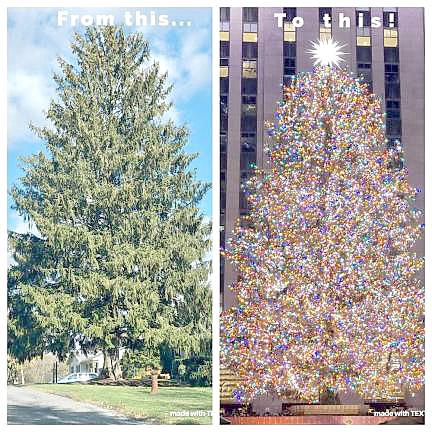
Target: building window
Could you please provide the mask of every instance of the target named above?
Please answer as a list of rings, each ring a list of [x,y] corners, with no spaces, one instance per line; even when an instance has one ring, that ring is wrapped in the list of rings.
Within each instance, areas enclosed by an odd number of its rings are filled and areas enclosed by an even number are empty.
[[[385,48],[384,49],[384,63],[399,63],[399,52],[397,48],[395,47],[387,47]]]
[[[242,72],[242,76],[245,78],[256,78],[257,76],[257,61],[255,60],[243,60]]]
[[[221,113],[220,116],[220,127],[221,133],[226,133],[228,128],[228,115],[226,114]]]
[[[397,47],[398,45],[398,30],[396,29],[390,29],[384,28],[384,47]]]
[[[396,118],[400,118],[400,101],[396,101],[395,100],[391,101],[386,101],[386,108],[387,118],[391,118],[392,119]]]
[[[243,7],[242,11],[243,13],[243,22],[246,23],[254,23],[258,22],[258,8],[254,7]]]
[[[227,136],[222,134],[220,136],[220,162],[221,176],[223,171],[225,173],[225,171],[227,167],[227,145],[226,147]],[[224,205],[220,208],[225,207],[225,205]],[[225,174],[224,175],[225,178]]]
[[[284,75],[291,75],[289,76],[295,75],[296,65],[296,59],[294,58],[284,58]]]
[[[372,83],[372,47],[368,46],[357,46],[356,49],[357,68],[357,72],[358,76],[362,78],[363,82],[367,83],[369,89],[371,92],[373,88]]]
[[[319,39],[322,41],[326,41],[331,38],[332,34],[331,21],[332,12],[331,8],[326,7],[328,8],[319,8]],[[329,20],[327,17],[330,17],[330,22]],[[327,24],[330,23],[330,26]],[[326,21],[327,19],[327,23],[326,25]]]
[[[356,45],[359,46],[367,46],[367,47],[371,46],[371,16],[370,9],[369,8],[365,9],[356,9]]]
[[[243,10],[243,42],[252,42],[256,43],[258,36],[258,8],[245,7]]]
[[[395,82],[399,82],[399,65],[397,64],[385,64],[385,82],[388,83]]]
[[[284,30],[283,53],[283,81],[284,85],[289,85],[292,79],[296,73],[296,30],[291,23],[294,18],[295,18],[297,13],[296,8],[284,8],[284,12],[286,16],[284,18]]]
[[[292,23],[290,22],[284,22],[283,25],[283,38],[284,42],[295,42],[296,40],[296,29]]]
[[[252,96],[244,95],[242,97],[242,114],[251,115],[256,115],[256,95],[250,95]]]
[[[245,95],[256,95],[257,93],[257,80],[255,79],[243,79],[242,82],[242,89],[241,93]]]
[[[220,44],[220,57],[222,62],[222,59],[229,59],[230,49],[230,47],[229,42],[225,41],[221,41]]]
[[[396,9],[390,10],[384,10],[383,15],[383,29],[384,47],[389,47],[394,48],[398,46],[398,15]]]
[[[254,132],[242,132],[241,135],[241,151],[244,152],[248,153],[252,153],[256,152],[256,142],[257,144],[256,137],[256,133]]]
[[[230,8],[226,7],[222,7],[221,9],[220,7],[220,40],[223,41],[229,41],[230,37],[229,38],[230,17]]]
[[[220,41],[220,77],[228,77],[229,71],[229,58],[230,46],[228,41]]]
[[[400,99],[400,88],[399,83],[385,83],[385,87],[386,99]]]
[[[223,93],[228,94],[229,88],[229,79],[226,77],[220,79],[220,92]]]
[[[289,42],[284,42],[283,47],[283,79],[284,85],[289,85],[296,73],[296,44]]]
[[[296,14],[296,8],[284,8],[283,11],[285,14],[283,25],[283,38],[284,42],[295,42],[296,40],[296,29],[292,23],[292,20],[295,18]]]
[[[249,42],[243,42],[242,47],[242,55],[243,59],[256,59],[258,55],[258,47],[257,43]]]
[[[247,115],[243,115],[241,118],[241,130],[248,133],[252,132],[256,132],[256,118],[255,116]]]
[[[386,28],[398,28],[398,16],[397,11],[395,8],[390,10],[386,10],[386,7],[383,13],[383,27]]]

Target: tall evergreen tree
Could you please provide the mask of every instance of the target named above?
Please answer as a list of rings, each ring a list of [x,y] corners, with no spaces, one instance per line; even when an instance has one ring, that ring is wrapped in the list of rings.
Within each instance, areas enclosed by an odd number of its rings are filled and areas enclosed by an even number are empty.
[[[51,102],[46,115],[53,127],[31,127],[46,144],[46,151],[24,159],[25,176],[10,190],[18,213],[35,224],[40,235],[10,233],[9,237],[16,264],[10,270],[10,293],[24,303],[30,320],[41,331],[38,335],[39,350],[48,349],[61,354],[73,349],[78,344],[82,350],[102,349],[106,355],[105,369],[109,376],[120,376],[119,354],[121,347],[155,349],[165,344],[175,349],[198,350],[200,344],[209,334],[211,301],[207,282],[208,266],[204,259],[209,243],[210,228],[197,206],[209,188],[208,184],[197,181],[189,163],[198,155],[185,153],[184,148],[188,138],[188,130],[162,118],[171,105],[166,101],[170,91],[166,74],[161,74],[157,63],[151,61],[148,44],[138,32],[128,35],[119,27],[88,28],[84,35],[76,33],[71,47],[76,60],[73,64],[59,58],[61,73],[54,75],[58,99]],[[10,302],[11,329],[19,328],[18,334],[31,334],[32,328],[20,325],[14,302]],[[11,348],[15,339],[15,330],[10,339]]]

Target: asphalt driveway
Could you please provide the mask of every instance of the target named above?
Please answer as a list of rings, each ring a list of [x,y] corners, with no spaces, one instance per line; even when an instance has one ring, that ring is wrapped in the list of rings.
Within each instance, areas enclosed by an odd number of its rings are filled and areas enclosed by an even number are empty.
[[[141,424],[138,420],[133,419],[112,411],[98,407],[89,403],[79,402],[65,397],[36,391],[25,387],[13,386],[8,386],[7,392],[8,410],[8,424],[18,424],[23,425],[30,424],[49,425],[47,424],[66,425],[72,425],[76,424],[87,425],[130,424]]]

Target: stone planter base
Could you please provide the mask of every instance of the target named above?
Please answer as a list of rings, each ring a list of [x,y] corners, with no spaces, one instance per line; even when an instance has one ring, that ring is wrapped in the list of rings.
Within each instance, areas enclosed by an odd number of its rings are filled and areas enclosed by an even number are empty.
[[[364,408],[362,414],[362,405],[327,405],[323,404],[311,405],[305,404],[303,405],[291,405],[289,409],[293,415],[299,416],[310,415],[334,415],[357,416],[365,413]]]
[[[344,425],[375,425],[384,423],[392,418],[368,416],[329,415],[308,415],[306,416],[267,416],[259,417],[261,416],[253,417],[227,417],[227,420],[233,424],[242,424],[253,425],[257,424],[262,425],[274,425],[278,424],[280,425],[295,424],[299,425],[303,424],[326,425],[331,425],[335,424]]]

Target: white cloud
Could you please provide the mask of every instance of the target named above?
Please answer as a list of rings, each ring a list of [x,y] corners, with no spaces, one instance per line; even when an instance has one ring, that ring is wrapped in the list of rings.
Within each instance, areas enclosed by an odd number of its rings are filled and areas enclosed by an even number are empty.
[[[198,28],[193,31],[185,31],[184,37],[179,40],[180,46],[178,49],[174,49],[168,45],[166,40],[157,39],[151,46],[152,55],[155,60],[159,62],[162,72],[168,72],[168,81],[174,85],[173,92],[171,96],[173,101],[185,101],[189,100],[199,91],[208,86],[211,80],[211,53],[206,48],[206,44],[211,35],[209,29]]]
[[[11,76],[8,83],[8,140],[11,145],[16,142],[34,137],[28,126],[31,121],[40,127],[47,124],[42,111],[47,108],[49,101],[54,95],[54,90],[43,75],[22,70],[19,70]]]
[[[11,221],[9,229],[14,232],[22,234],[30,233],[38,237],[42,237],[36,226],[32,221],[26,222],[23,217],[19,215],[16,211],[13,211],[11,217]]]
[[[55,92],[55,85],[52,80],[53,73],[57,68],[57,57],[66,55],[69,44],[65,41],[70,38],[69,31],[59,29],[55,24],[55,14],[48,14],[43,10],[29,8],[24,10],[13,9],[9,14],[8,33],[8,146],[13,147],[25,140],[34,139],[34,135],[28,128],[30,121],[38,125],[45,125],[46,121],[43,114]]]

